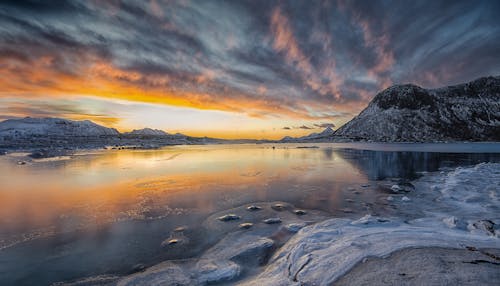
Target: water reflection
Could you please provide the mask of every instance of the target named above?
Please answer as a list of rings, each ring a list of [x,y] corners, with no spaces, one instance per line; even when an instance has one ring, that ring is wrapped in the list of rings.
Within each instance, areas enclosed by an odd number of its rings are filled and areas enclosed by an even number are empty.
[[[212,213],[248,203],[262,201],[285,201],[302,208],[323,210],[333,215],[357,215],[382,210],[377,208],[376,191],[361,186],[390,177],[416,178],[421,171],[435,171],[440,168],[489,161],[499,162],[500,153],[438,153],[403,151],[371,151],[358,149],[354,144],[320,144],[318,149],[298,149],[295,144],[273,147],[269,145],[189,146],[170,147],[160,150],[136,150],[102,151],[76,154],[71,160],[49,161],[34,161],[22,166],[15,164],[19,158],[12,155],[0,157],[0,247],[6,248],[0,251],[0,284],[30,285],[35,282],[39,285],[102,273],[125,273],[138,263],[151,264],[161,260],[194,256],[209,244],[208,235],[199,229],[200,222]],[[160,244],[170,232],[179,225],[189,225],[194,231],[191,235],[192,247],[186,253],[175,253],[162,250]]]

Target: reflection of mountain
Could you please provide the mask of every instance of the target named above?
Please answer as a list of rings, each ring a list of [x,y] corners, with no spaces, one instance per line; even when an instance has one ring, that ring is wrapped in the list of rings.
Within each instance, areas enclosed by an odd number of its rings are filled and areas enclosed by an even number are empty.
[[[500,162],[500,154],[476,153],[440,153],[418,152],[411,152],[407,151],[403,152],[373,151],[367,150],[344,149],[334,151],[337,155],[341,157],[364,173],[369,179],[376,180],[380,180],[392,177],[398,177],[410,179],[414,179],[418,177],[420,172],[426,171],[431,172],[443,167],[455,167],[461,165],[467,165],[476,164],[482,162]],[[325,156],[330,156],[331,149],[324,149]]]

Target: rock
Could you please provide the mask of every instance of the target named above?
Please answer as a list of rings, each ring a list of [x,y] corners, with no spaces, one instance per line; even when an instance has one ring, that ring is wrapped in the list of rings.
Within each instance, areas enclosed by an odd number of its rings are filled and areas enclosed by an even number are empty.
[[[469,224],[467,228],[472,232],[476,232],[479,231],[491,236],[495,236],[496,235],[495,230],[495,224],[493,221],[489,220],[479,220]]]
[[[445,225],[447,225],[447,227],[451,228],[455,228],[457,226],[457,222],[458,222],[457,218],[453,216],[450,217],[446,218],[445,218],[442,220]]]
[[[218,283],[231,280],[235,278],[240,274],[241,270],[240,266],[234,262],[226,260],[207,260],[203,259],[198,262],[196,266],[197,272],[197,279],[198,283],[202,284],[213,283]]]
[[[393,193],[398,193],[403,192],[407,193],[415,190],[414,186],[410,183],[399,183],[401,184],[396,184],[391,186],[391,188],[390,188]]]
[[[24,165],[27,163],[24,161],[18,161],[17,164],[20,165]]]
[[[301,216],[306,214],[308,213],[304,210],[298,209],[293,211],[295,212],[294,213],[297,215]]]
[[[6,155],[6,151],[0,150],[0,156],[5,155]]]
[[[344,208],[339,210],[343,211],[341,212],[348,213],[353,213],[353,210],[349,208]]]
[[[255,205],[251,205],[247,207],[247,210],[250,211],[257,211],[263,209],[260,207]]]
[[[132,269],[132,273],[141,272],[145,270],[146,268],[146,266],[144,264],[140,263],[135,265],[134,265]]]
[[[180,239],[174,238],[170,238],[166,240],[161,243],[162,248],[163,247],[165,246],[178,244],[182,242],[182,240]]]
[[[170,262],[165,262],[147,269],[146,271],[127,276],[119,280],[116,284],[118,286],[132,286],[139,285],[162,286],[194,285],[193,281],[190,279],[188,274],[184,272],[182,268]]]
[[[218,220],[225,222],[230,221],[239,220],[240,218],[240,216],[233,214],[226,214],[228,215],[224,215],[220,217],[218,217]]]
[[[177,227],[172,231],[177,232],[182,232],[187,230],[187,227],[185,226],[179,226],[181,227]]]
[[[278,203],[271,206],[272,209],[277,211],[281,211],[285,210],[286,207],[284,207],[286,206],[280,203]]]
[[[284,227],[287,231],[295,233],[299,231],[301,229],[306,226],[306,223],[291,223],[289,224],[288,224]]]
[[[280,218],[278,217],[274,218],[269,218],[264,220],[263,222],[267,224],[277,224],[282,222]]]
[[[241,223],[239,226],[239,228],[244,229],[248,229],[252,227],[253,225],[253,223],[248,223],[249,222],[245,223]]]

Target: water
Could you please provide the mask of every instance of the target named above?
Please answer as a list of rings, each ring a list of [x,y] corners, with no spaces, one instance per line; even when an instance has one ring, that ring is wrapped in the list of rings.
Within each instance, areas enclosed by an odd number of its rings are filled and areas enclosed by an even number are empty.
[[[359,217],[367,213],[392,214],[397,211],[380,202],[381,192],[378,182],[392,178],[411,180],[418,178],[422,173],[483,162],[500,162],[500,144],[364,144],[309,144],[303,149],[301,144],[181,146],[170,147],[159,150],[103,150],[77,153],[72,157],[29,161],[24,165],[18,165],[17,161],[26,160],[25,154],[10,154],[0,158],[0,285],[42,285],[105,273],[120,274],[130,273],[137,264],[151,265],[163,260],[195,257],[219,239],[221,235],[203,229],[202,221],[215,212],[255,202],[283,201],[301,208],[319,210],[333,217]],[[178,226],[188,226],[189,246],[179,251],[162,248],[161,243]]]

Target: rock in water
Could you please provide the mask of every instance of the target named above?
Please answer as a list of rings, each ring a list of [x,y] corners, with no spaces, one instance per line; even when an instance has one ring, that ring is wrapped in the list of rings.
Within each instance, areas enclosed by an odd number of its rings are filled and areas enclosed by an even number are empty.
[[[281,223],[281,219],[277,217],[278,218],[269,218],[264,220],[263,222],[267,224],[276,224]]]
[[[248,229],[252,227],[253,225],[253,223],[243,223],[239,225],[239,228],[244,229]]]
[[[250,211],[257,211],[263,209],[260,207],[255,205],[251,205],[247,207],[247,210]]]
[[[271,206],[272,209],[277,211],[281,211],[285,210],[286,207],[284,207],[286,206],[280,203],[278,203]]]
[[[218,217],[218,220],[226,222],[228,221],[239,220],[240,218],[240,216],[233,214],[228,214],[220,217]]]

